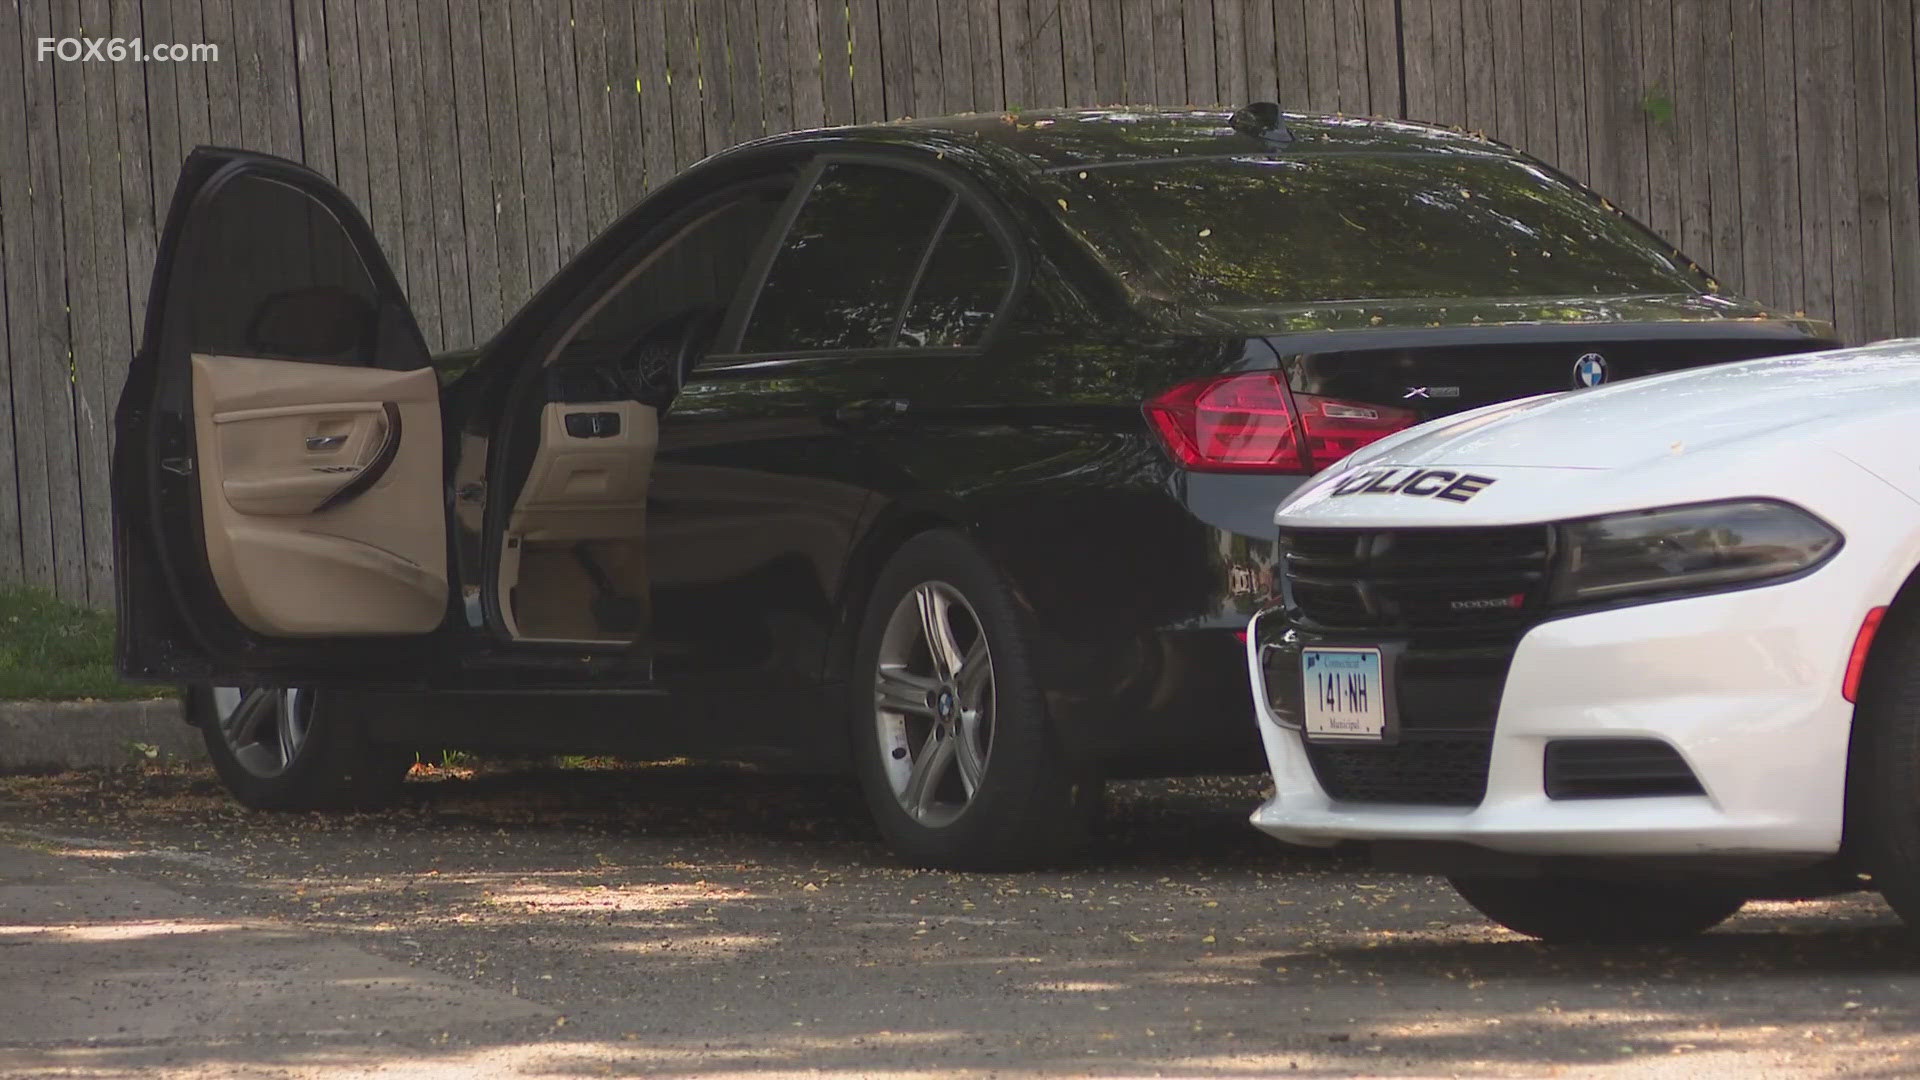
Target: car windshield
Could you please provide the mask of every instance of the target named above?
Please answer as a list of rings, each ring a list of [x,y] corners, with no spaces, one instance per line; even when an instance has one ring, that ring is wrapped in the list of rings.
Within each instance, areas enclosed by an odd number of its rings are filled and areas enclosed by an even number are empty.
[[[1245,305],[1381,299],[1700,293],[1713,289],[1709,279],[1648,231],[1536,164],[1494,154],[1371,153],[1168,160],[1058,171],[1069,192],[1061,202],[1068,220],[1134,286],[1169,300],[1206,305]]]

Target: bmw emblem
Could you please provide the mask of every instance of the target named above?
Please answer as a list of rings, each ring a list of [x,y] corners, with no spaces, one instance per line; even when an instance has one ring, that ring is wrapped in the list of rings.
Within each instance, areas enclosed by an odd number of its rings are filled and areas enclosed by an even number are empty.
[[[1573,367],[1573,383],[1576,388],[1587,388],[1602,385],[1608,378],[1608,366],[1604,357],[1598,353],[1590,352],[1579,357]]]

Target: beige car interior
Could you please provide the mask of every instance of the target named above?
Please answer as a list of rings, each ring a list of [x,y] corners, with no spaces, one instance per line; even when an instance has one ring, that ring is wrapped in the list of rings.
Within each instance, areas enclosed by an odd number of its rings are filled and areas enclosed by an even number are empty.
[[[260,634],[276,636],[417,634],[431,631],[442,621],[447,597],[446,536],[441,500],[440,392],[433,368],[397,371],[362,366],[195,354],[191,358],[199,481],[209,562],[219,593],[243,625]]]
[[[602,644],[644,640],[650,627],[647,500],[659,438],[660,409],[627,395],[616,400],[544,402],[539,427],[539,444],[525,482],[515,497],[502,547],[497,585],[508,630],[519,640]],[[770,192],[725,204],[694,219],[652,250],[595,302],[543,360],[543,371],[588,357],[605,366],[646,332],[682,312],[725,306],[756,243],[780,204],[781,192]],[[738,252],[738,258],[717,258],[715,252]]]
[[[511,514],[501,561],[502,608],[510,632],[522,639],[594,642],[632,640],[644,627],[648,589],[645,573],[646,497],[658,435],[658,413],[653,407],[630,400],[543,405],[539,451]],[[580,436],[568,433],[566,419],[571,415],[595,418],[613,416],[617,434]]]

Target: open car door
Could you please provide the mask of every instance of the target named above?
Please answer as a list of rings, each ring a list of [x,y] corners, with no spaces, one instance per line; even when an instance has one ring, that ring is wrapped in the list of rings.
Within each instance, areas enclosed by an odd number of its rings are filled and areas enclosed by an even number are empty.
[[[409,306],[362,216],[340,192],[316,173],[290,161],[238,151],[198,148],[183,167],[157,256],[142,347],[131,364],[117,414],[113,479],[120,669],[129,678],[160,681],[381,685],[417,681],[448,608],[447,527],[439,387]]]

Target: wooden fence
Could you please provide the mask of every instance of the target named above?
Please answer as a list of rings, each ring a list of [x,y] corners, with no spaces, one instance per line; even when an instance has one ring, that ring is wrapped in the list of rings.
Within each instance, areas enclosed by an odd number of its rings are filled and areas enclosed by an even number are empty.
[[[1892,0],[0,0],[0,479],[0,582],[23,579],[97,606],[112,602],[107,469],[111,411],[142,321],[157,229],[183,152],[200,142],[247,147],[301,159],[334,178],[368,212],[436,347],[485,337],[570,254],[650,187],[707,153],[767,132],[910,115],[1124,102],[1205,103],[1276,99],[1289,109],[1397,116],[1470,127],[1526,149],[1593,183],[1745,293],[1834,320],[1855,340],[1920,332],[1920,223],[1914,1]],[[149,63],[41,59],[41,40],[71,37],[217,45],[217,62]]]

